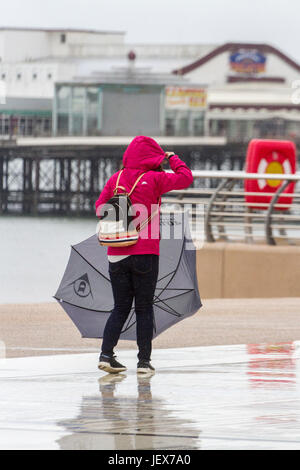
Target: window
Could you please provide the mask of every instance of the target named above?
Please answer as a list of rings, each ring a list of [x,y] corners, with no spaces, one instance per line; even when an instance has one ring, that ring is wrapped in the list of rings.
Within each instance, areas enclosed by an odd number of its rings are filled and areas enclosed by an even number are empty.
[[[6,74],[4,73],[2,73],[1,78],[3,80],[7,79],[6,78]]]
[[[25,117],[21,117],[20,119],[19,130],[19,135],[25,136],[23,135],[25,135],[26,125],[26,119]]]
[[[60,135],[68,135],[69,133],[69,115],[65,113],[58,113],[57,118],[57,134]]]
[[[70,87],[66,86],[61,86],[57,88],[57,109],[60,111],[68,112],[69,110],[69,105],[70,101],[71,91]]]
[[[50,81],[52,78],[52,73],[48,73],[47,76],[47,77]]]
[[[100,104],[100,97],[99,93],[100,93],[99,89],[95,87],[88,87],[86,90],[86,102],[87,124],[87,135],[98,135],[100,128],[100,117],[101,113]]]
[[[34,81],[35,80],[37,79],[37,73],[33,73],[32,77]]]
[[[165,121],[165,132],[167,136],[174,136],[175,134],[175,119],[172,117],[167,117]]]
[[[17,80],[20,80],[22,78],[22,74],[21,73],[17,73]]]
[[[67,86],[62,85],[62,86],[57,87],[56,95],[57,109],[57,135],[67,135],[69,128],[69,116],[71,100],[71,87]]]
[[[66,34],[64,33],[60,35],[60,41],[61,43],[65,43],[66,41]]]
[[[46,118],[44,121],[44,131],[46,134],[50,134],[49,133],[51,129],[51,123],[50,119]]]
[[[83,135],[84,118],[85,106],[85,87],[73,87],[72,94],[72,127],[73,135]]]
[[[33,136],[33,119],[31,118],[27,118],[27,125],[26,134],[31,136],[32,134]]]
[[[166,111],[165,128],[165,134],[168,136],[175,136],[176,134],[176,111],[172,110],[173,111],[169,110]]]
[[[201,136],[204,135],[204,116],[202,115],[198,115],[193,117],[193,135],[197,136]]]
[[[85,88],[83,87],[75,86],[74,88],[73,86],[72,101],[72,109],[73,113],[78,113],[80,114],[84,112],[85,102]]]
[[[181,112],[178,117],[178,126],[176,130],[177,131],[177,135],[182,136],[187,136],[188,134],[188,124],[189,122],[188,117],[183,111],[182,115]]]
[[[5,118],[4,121],[4,134],[7,135],[9,134],[9,128],[10,130],[9,122],[9,118]]]

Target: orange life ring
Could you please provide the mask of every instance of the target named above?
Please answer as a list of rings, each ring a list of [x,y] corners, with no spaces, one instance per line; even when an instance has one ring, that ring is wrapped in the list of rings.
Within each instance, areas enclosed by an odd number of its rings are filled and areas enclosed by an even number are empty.
[[[267,174],[292,174],[296,172],[296,148],[294,143],[290,141],[273,140],[253,139],[248,146],[246,158],[246,172],[251,173],[260,173],[267,176]],[[275,193],[282,184],[282,180],[271,180],[266,178],[254,180],[245,180],[244,187],[246,192],[266,193]],[[246,195],[245,198],[246,201],[252,209],[260,209],[265,210],[268,206],[272,198],[272,195],[269,196],[259,195]],[[292,197],[280,197],[277,202],[279,204],[291,205],[293,198]],[[295,183],[291,182],[284,191],[285,194],[294,193]],[[288,210],[290,207],[283,207],[276,210]],[[264,206],[255,206],[254,203],[267,204]]]

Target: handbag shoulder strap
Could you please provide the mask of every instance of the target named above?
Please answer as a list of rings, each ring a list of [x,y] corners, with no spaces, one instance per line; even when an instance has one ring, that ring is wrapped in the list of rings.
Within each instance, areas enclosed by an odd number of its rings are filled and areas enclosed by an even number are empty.
[[[120,188],[124,190],[126,193],[126,188],[122,186],[119,185],[120,178],[123,171],[124,170],[121,170],[118,175],[115,188],[114,189],[114,195],[116,195],[118,190],[118,188]],[[145,172],[140,175],[139,176],[136,180],[130,191],[127,195],[130,196],[134,190],[136,186],[142,177],[145,173]]]
[[[142,177],[142,175],[143,177],[145,173],[143,173],[140,175],[139,176],[132,187],[129,193],[128,192],[128,196],[130,196],[134,190],[136,186]]]
[[[117,178],[116,185],[113,192],[115,196],[117,194],[118,188],[120,188],[124,190],[126,193],[126,188],[122,186],[119,186],[119,183],[121,175],[123,171],[123,168],[119,173]]]

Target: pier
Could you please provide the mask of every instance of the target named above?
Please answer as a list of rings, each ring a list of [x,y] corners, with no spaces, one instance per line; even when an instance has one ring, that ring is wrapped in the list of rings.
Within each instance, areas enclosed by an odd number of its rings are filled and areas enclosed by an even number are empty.
[[[5,214],[36,215],[47,214],[84,216],[94,214],[94,203],[108,178],[119,169],[124,152],[132,137],[62,137],[60,138],[21,138],[14,141],[3,141],[0,147],[0,213]],[[175,151],[194,170],[242,170],[245,158],[246,144],[227,144],[225,138],[195,137],[158,137],[157,140],[164,149]],[[205,181],[196,180],[195,186],[207,185],[214,187],[218,184],[217,180]]]

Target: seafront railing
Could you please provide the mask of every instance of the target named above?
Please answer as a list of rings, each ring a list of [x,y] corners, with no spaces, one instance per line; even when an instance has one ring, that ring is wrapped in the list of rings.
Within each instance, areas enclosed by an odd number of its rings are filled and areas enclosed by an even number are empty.
[[[266,243],[270,245],[283,244],[300,244],[300,192],[299,187],[300,173],[292,174],[265,174],[249,173],[242,171],[202,171],[194,170],[193,175],[197,186],[197,180],[201,180],[201,186],[184,190],[170,192],[162,200],[164,211],[181,210],[185,206],[190,208],[191,226],[196,217],[203,215],[203,228],[205,241],[209,242],[222,241],[232,242],[237,241],[251,243]],[[257,180],[280,181],[275,191],[245,191],[245,180]],[[291,183],[295,183],[294,190],[290,192],[285,192]],[[211,180],[217,181],[216,188],[212,188]],[[259,198],[254,202],[249,202],[249,197]],[[267,197],[268,201],[259,202],[262,197]],[[207,185],[203,185],[203,181],[208,181]]]

